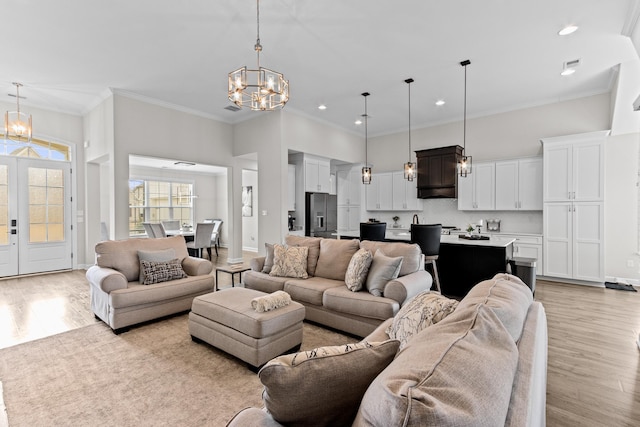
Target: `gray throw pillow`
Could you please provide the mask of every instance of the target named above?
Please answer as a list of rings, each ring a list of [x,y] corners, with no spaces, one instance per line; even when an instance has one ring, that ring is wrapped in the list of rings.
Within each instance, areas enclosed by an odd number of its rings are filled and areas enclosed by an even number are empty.
[[[142,267],[142,261],[161,262],[167,262],[177,258],[175,250],[172,247],[167,249],[154,251],[142,250],[138,250],[138,256],[140,263],[139,282],[142,284],[145,280],[145,275],[144,270]]]
[[[366,288],[373,296],[383,296],[384,287],[389,281],[397,278],[401,268],[403,257],[389,257],[384,254],[380,248],[375,253],[370,267],[366,282]]]
[[[274,246],[273,244],[265,243],[266,254],[264,263],[263,268],[261,272],[264,273],[268,274],[270,273],[274,263]]]

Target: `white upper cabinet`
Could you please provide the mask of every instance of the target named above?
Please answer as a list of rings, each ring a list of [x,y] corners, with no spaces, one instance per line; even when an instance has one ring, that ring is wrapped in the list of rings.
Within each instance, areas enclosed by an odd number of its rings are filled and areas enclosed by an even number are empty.
[[[392,200],[393,182],[392,173],[380,173],[372,175],[371,184],[365,185],[366,189],[366,207],[368,211],[381,210],[389,211],[393,210],[393,198]]]
[[[345,206],[357,205],[361,205],[361,188],[363,185],[361,181],[360,170],[356,167],[350,169],[340,170],[336,171],[337,187],[337,204]]]
[[[472,173],[465,177],[458,177],[458,210],[495,210],[495,163],[491,162],[489,163],[477,163],[472,166]]]
[[[417,180],[409,181],[404,178],[404,171],[399,172],[394,172],[392,175],[392,209],[395,211],[400,211],[404,210],[409,211],[417,211],[423,209],[422,200],[417,198]]]
[[[602,142],[603,136],[595,139],[589,138],[585,141],[560,143],[554,142],[545,142],[544,149],[544,169],[545,173],[543,194],[545,202],[574,201],[598,201],[603,200],[604,190],[604,146]]]
[[[543,178],[542,173],[542,158],[531,158],[505,161],[499,161],[495,163],[495,210],[542,210],[543,206],[542,189]]]
[[[331,189],[330,166],[330,162],[327,160],[318,159],[305,157],[304,161],[305,183],[305,192],[318,192],[329,193]]]

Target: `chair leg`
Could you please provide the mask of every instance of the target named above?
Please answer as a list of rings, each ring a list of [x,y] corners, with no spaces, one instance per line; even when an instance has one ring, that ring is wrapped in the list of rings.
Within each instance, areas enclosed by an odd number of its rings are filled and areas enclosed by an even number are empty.
[[[218,256],[218,244],[216,241],[215,248],[216,256]]]
[[[434,272],[434,278],[436,285],[436,290],[441,293],[441,288],[438,273],[437,269],[436,260],[433,260],[432,263],[433,270]]]
[[[210,261],[212,258],[212,252],[211,247],[208,247],[207,250],[209,258]]]

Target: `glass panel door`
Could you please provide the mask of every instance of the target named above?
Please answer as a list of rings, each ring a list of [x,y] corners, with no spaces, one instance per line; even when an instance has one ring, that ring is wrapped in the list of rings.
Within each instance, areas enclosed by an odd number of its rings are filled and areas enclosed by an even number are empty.
[[[10,157],[0,156],[0,277],[13,276],[18,274],[18,251],[17,224],[17,176],[16,172],[17,168],[17,159]]]

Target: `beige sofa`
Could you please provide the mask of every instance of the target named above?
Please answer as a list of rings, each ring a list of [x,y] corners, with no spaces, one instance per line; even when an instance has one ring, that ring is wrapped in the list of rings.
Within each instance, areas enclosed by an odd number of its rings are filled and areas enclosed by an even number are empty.
[[[432,277],[424,268],[424,258],[418,245],[399,242],[381,242],[350,240],[340,240],[288,235],[284,240],[288,246],[308,246],[307,270],[309,277],[305,279],[285,277],[275,277],[263,272],[266,257],[255,258],[250,262],[251,270],[243,274],[244,287],[270,293],[281,289],[290,294],[292,299],[304,305],[306,310],[306,319],[362,337],[370,333],[382,322],[395,315],[404,303],[420,292],[431,289]],[[351,257],[360,248],[364,248],[374,253],[379,249],[388,257],[403,257],[399,277],[386,283],[382,296],[375,296],[366,291],[351,292],[345,285],[345,274]]]
[[[145,239],[131,239],[116,241],[103,241],[96,245],[96,264],[88,269],[86,275],[90,285],[91,308],[95,315],[106,323],[117,333],[124,331],[128,326],[169,315],[189,310],[194,297],[214,291],[215,280],[211,274],[212,266],[210,261],[189,256],[184,237],[176,236],[167,238]],[[140,274],[140,263],[138,251],[156,252],[169,249],[173,251],[187,277],[144,286],[139,282]]]
[[[282,357],[274,359],[262,369],[279,369],[278,381],[284,381],[297,370],[303,372],[306,384],[322,384],[310,390],[315,396],[300,396],[301,392],[293,387],[290,393],[279,396],[272,393],[274,385],[267,372],[260,371],[259,375],[265,387],[263,395],[266,408],[245,408],[230,421],[229,426],[281,426],[272,414],[282,413],[293,414],[295,421],[285,419],[287,425],[332,425],[336,423],[336,413],[349,414],[339,420],[339,425],[369,426],[545,426],[547,356],[547,328],[545,311],[541,303],[533,301],[530,290],[518,277],[499,273],[493,279],[481,282],[473,288],[450,315],[414,335],[389,363],[383,366],[355,397],[351,388],[332,383],[326,379],[328,367],[338,372],[332,377],[335,383],[346,377],[350,384],[357,384],[359,375],[369,367],[363,364],[367,354],[366,350],[304,361],[296,366],[281,367]],[[394,320],[390,318],[364,340],[370,343],[384,341],[389,338],[385,331]],[[315,412],[312,419],[305,417],[316,408],[304,406],[306,401],[317,402],[321,405],[321,413]],[[351,407],[336,411],[337,405],[350,401]],[[326,390],[331,391],[322,403],[316,399]],[[357,354],[350,360],[348,354]]]

